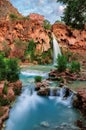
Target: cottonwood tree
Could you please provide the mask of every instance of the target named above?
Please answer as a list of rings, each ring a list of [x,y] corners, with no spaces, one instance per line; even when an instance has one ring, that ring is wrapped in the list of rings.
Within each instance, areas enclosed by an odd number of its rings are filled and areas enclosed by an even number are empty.
[[[63,13],[62,21],[63,21],[68,25],[74,28],[81,29],[83,29],[86,22],[86,0],[57,0],[57,2],[61,2],[61,3],[66,5],[66,6]]]

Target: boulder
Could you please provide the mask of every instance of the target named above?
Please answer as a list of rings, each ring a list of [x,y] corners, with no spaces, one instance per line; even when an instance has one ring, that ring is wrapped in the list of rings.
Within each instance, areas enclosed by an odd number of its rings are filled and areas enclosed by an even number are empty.
[[[49,88],[41,88],[38,92],[37,90],[37,94],[41,96],[49,96]]]
[[[46,121],[44,121],[40,123],[41,126],[46,127],[46,128],[50,126],[48,122]]]

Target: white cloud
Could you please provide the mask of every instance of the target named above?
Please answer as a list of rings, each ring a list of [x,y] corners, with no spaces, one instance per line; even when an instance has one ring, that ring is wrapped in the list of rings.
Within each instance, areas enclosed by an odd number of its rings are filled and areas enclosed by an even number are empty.
[[[19,12],[26,16],[30,14],[31,13],[38,13],[44,15],[46,19],[47,19],[52,23],[53,23],[57,20],[60,20],[60,15],[61,17],[64,9],[64,6],[63,6],[60,4],[55,1],[57,0],[26,0],[28,1],[24,0],[19,1],[21,0],[11,0],[11,3],[17,8]]]

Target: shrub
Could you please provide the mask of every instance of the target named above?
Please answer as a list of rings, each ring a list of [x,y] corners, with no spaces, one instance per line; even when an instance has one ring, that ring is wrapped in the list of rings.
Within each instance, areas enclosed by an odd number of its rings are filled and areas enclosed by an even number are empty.
[[[25,53],[26,55],[30,54],[31,63],[35,58],[35,54],[34,56],[36,45],[36,44],[33,39],[29,41],[27,49]]]
[[[44,23],[44,25],[43,25],[45,29],[51,30],[49,29],[51,29],[51,25],[49,21],[47,20],[45,20]]]
[[[14,82],[18,80],[19,78],[19,74],[20,70],[17,62],[17,59],[13,58],[15,59],[7,59],[3,57],[5,56],[0,55],[0,81],[3,80],[7,80],[11,82]],[[6,87],[5,88],[6,90]],[[3,91],[4,91],[4,90],[3,89]]]
[[[5,79],[6,75],[6,65],[4,61],[4,56],[2,55],[0,55],[0,81]]]
[[[3,92],[2,90],[3,94],[5,94],[7,95],[8,91],[8,88],[6,82],[4,84]]]
[[[59,72],[62,72],[66,70],[67,66],[67,57],[63,55],[58,55],[57,62],[57,66],[56,66]]]
[[[19,78],[20,69],[17,62],[17,59],[13,58],[15,59],[8,59],[7,64],[6,75],[6,79],[11,82],[14,82],[20,79]]]
[[[21,93],[21,89],[20,89],[16,87],[14,88],[13,89],[13,90],[15,94],[15,95],[19,95]]]
[[[35,82],[41,82],[42,81],[42,77],[40,76],[36,76],[35,78]]]
[[[0,106],[5,106],[10,104],[10,101],[6,98],[5,98],[2,96],[0,96]]]
[[[11,13],[9,16],[11,20],[15,20],[19,18],[18,17],[16,14]]]
[[[78,72],[80,72],[80,63],[75,61],[72,61],[69,68],[71,73]]]

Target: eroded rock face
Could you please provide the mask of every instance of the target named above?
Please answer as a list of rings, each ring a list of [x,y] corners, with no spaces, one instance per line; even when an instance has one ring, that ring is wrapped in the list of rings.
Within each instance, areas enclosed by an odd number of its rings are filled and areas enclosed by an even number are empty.
[[[18,17],[22,17],[22,15],[18,12],[16,8],[15,9],[9,1],[11,0],[0,0],[0,20],[5,20],[5,21],[10,19],[9,15],[12,14],[14,14],[18,16]]]
[[[82,60],[82,59],[85,60],[86,58],[85,59],[86,53],[86,29],[82,30],[80,30],[72,29],[64,24],[60,23],[56,23],[52,26],[52,30],[55,35],[56,36],[60,46],[62,47],[62,48],[64,54],[64,51],[70,51],[76,53],[79,59]]]
[[[53,31],[59,42],[62,46],[66,46],[70,48],[71,49],[77,49],[75,50],[79,49],[82,50],[86,50],[86,30],[81,30],[83,31],[79,30],[74,30],[64,24],[59,24],[57,23],[53,25],[52,28]]]
[[[8,52],[9,53],[8,56],[11,57],[17,57],[22,58],[24,54],[26,47],[27,49],[27,44],[21,44],[20,42],[20,45],[15,44],[15,41],[19,39],[22,41],[28,42],[29,41],[33,39],[36,44],[36,52],[33,52],[40,55],[41,54],[46,51],[50,48],[50,39],[48,35],[49,32],[50,34],[50,32],[45,30],[41,24],[40,26],[40,23],[36,20],[20,20],[18,21],[11,21],[5,22],[7,21],[1,22],[0,23],[0,50],[3,50]]]
[[[82,101],[82,103],[81,110],[85,117],[86,119],[86,89],[79,89],[78,92],[81,97]]]
[[[39,20],[37,21],[41,24],[43,24],[44,18],[45,17],[39,14],[31,13],[29,16],[30,19],[35,20]]]

